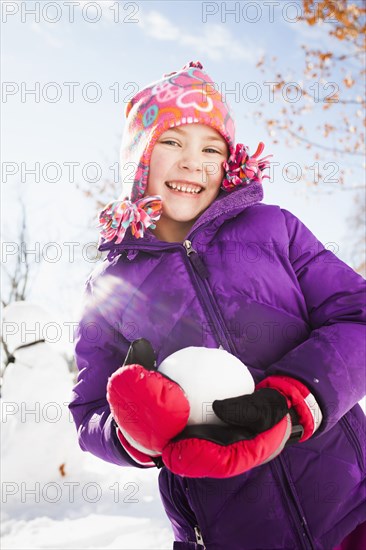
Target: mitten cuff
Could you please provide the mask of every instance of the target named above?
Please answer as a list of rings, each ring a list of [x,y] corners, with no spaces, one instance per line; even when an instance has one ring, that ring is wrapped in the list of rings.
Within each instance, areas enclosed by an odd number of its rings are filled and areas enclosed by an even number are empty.
[[[288,399],[290,406],[294,408],[299,418],[299,422],[305,430],[299,442],[303,442],[311,437],[319,427],[323,418],[321,410],[314,396],[303,383],[291,377],[278,375],[273,375],[262,380],[255,388],[258,389],[267,387],[275,389],[284,395]]]
[[[129,443],[122,433],[117,425],[116,430],[117,436],[124,449],[131,458],[138,464],[142,466],[149,467],[153,467],[156,465],[151,456],[147,455],[136,449]]]

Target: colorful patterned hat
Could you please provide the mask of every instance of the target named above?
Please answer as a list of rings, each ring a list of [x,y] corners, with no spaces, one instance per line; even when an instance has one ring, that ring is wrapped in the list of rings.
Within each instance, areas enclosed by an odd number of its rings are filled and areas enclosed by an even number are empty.
[[[133,173],[130,169],[128,177],[130,184],[124,183],[123,194],[130,197],[133,202],[143,197],[147,186],[150,160],[154,145],[159,138],[168,128],[193,123],[200,123],[210,126],[219,132],[227,142],[231,154],[234,150],[235,130],[234,122],[228,107],[217,90],[213,81],[203,70],[201,63],[197,62],[190,62],[179,71],[164,75],[162,79],[153,83],[139,91],[126,106],[126,114],[127,120],[121,148],[121,158],[122,166],[132,167]]]
[[[261,143],[254,156],[250,158],[247,146],[239,144],[235,147],[235,126],[229,107],[224,101],[215,84],[203,69],[201,62],[190,62],[179,71],[163,75],[162,79],[156,81],[139,91],[129,102],[126,107],[126,120],[121,149],[121,158],[122,170],[128,171],[128,179],[124,179],[121,200],[110,202],[101,212],[99,218],[102,239],[118,243],[122,241],[128,226],[136,238],[143,237],[145,228],[155,228],[155,222],[159,220],[162,210],[162,202],[159,196],[144,197],[148,182],[150,159],[155,143],[167,129],[188,124],[199,123],[207,125],[218,131],[227,142],[229,150],[228,162],[224,164],[226,175],[221,188],[227,192],[231,192],[241,185],[245,185],[254,179],[261,181],[263,171],[269,164],[266,159],[256,159],[264,147]]]

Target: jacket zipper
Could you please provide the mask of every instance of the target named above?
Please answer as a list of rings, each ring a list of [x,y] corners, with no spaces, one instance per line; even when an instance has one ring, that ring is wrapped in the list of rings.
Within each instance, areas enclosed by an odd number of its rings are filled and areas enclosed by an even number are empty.
[[[197,522],[194,526],[194,531],[196,539],[196,543],[202,546],[204,550],[207,547],[205,547],[203,538],[198,522],[197,518],[196,517],[196,522]],[[191,509],[193,510],[193,508],[190,501],[190,492],[188,482],[186,478],[183,478],[183,482],[185,490],[186,495],[186,499]]]
[[[193,248],[190,240],[185,240],[183,244],[190,264],[193,268],[194,281],[198,287],[199,293],[205,305],[208,317],[212,322],[216,332],[217,336],[216,338],[221,347],[232,354],[237,355],[235,346],[229,333],[225,333],[225,323],[214,299],[208,283],[208,272],[195,249]]]
[[[278,475],[284,488],[283,494],[287,501],[299,538],[301,545],[304,550],[315,550],[315,547],[313,543],[311,534],[308,527],[306,519],[303,514],[300,504],[292,486],[289,480],[290,476],[287,472],[287,468],[282,457],[278,456],[272,463],[277,472]]]
[[[179,514],[181,514],[186,521],[188,525],[192,526],[193,524],[193,528],[195,535],[197,544],[201,544],[203,548],[205,548],[201,532],[199,527],[197,524],[197,520],[192,509],[192,513],[190,513],[181,506],[177,504],[173,496],[173,490],[171,485],[169,483],[169,492],[171,501]],[[185,492],[189,492],[187,481],[183,477]],[[186,494],[186,499],[190,507],[188,499]],[[194,542],[193,540],[188,542]]]

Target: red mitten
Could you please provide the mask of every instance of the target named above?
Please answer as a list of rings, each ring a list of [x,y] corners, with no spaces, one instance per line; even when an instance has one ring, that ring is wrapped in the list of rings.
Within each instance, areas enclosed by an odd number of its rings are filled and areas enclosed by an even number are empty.
[[[119,438],[123,446],[126,447],[126,440],[131,447],[149,456],[158,456],[170,440],[183,430],[187,423],[190,407],[187,399],[181,387],[176,383],[156,370],[154,353],[149,342],[143,338],[132,343],[124,365],[112,374],[108,381],[107,390],[107,399],[110,405],[112,415],[116,422],[123,437],[123,442],[119,433]]]
[[[277,390],[288,399],[290,408],[296,412],[298,420],[298,424],[303,427],[303,433],[298,442],[303,442],[311,437],[319,427],[322,421],[322,412],[314,396],[304,384],[298,380],[288,376],[274,375],[263,379],[256,387],[256,389],[265,388],[271,388]]]
[[[241,474],[274,458],[282,451],[286,444],[291,444],[309,438],[319,426],[322,416],[315,399],[302,383],[289,377],[272,376],[258,384],[255,393],[213,402],[213,409],[217,416],[225,422],[225,426],[211,425],[189,426],[165,447],[162,457],[165,465],[174,473],[188,477],[201,477],[224,478]]]

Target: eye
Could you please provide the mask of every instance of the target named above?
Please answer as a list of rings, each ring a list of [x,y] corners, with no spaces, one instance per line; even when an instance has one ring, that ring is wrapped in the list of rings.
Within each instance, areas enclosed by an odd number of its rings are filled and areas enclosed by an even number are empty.
[[[166,140],[162,140],[161,143],[166,144],[171,144],[179,146],[179,143],[176,141],[172,139],[164,139]]]
[[[210,153],[214,153],[222,155],[224,154],[220,151],[213,148],[208,147],[203,150]]]

